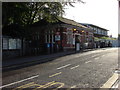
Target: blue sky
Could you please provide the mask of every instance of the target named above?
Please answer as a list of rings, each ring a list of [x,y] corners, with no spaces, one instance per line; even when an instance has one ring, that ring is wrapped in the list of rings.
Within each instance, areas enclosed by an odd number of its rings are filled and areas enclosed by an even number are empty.
[[[80,3],[78,3],[78,2],[72,5],[76,6],[74,7],[66,6],[65,13],[64,17],[70,19],[74,20],[81,23],[88,23],[96,25],[109,30],[108,35],[111,35],[111,33],[113,37],[117,37],[118,33],[118,1],[116,0],[81,0],[87,3],[84,4]]]

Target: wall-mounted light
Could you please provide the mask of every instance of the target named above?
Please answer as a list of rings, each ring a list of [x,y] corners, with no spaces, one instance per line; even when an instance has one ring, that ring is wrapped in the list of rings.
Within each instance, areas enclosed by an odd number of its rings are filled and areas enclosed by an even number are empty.
[[[76,29],[73,29],[73,31],[76,31]]]
[[[81,31],[84,32],[84,31],[85,30]]]

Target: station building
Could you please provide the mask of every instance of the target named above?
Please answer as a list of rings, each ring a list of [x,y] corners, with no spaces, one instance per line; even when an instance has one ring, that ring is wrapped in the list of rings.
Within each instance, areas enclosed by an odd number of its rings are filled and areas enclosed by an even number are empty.
[[[15,35],[13,38],[12,34],[3,34],[2,43],[3,49],[3,58],[9,58],[21,56],[30,55],[37,55],[50,54],[58,52],[66,51],[71,50],[75,50],[76,48],[76,43],[79,43],[79,49],[77,50],[88,48],[93,48],[94,38],[93,34],[94,32],[94,31],[87,27],[81,24],[69,19],[63,18],[58,18],[58,21],[53,23],[50,23],[43,19],[31,25],[30,26],[28,29],[30,33],[29,39],[27,39],[20,36],[23,34],[19,35],[19,33],[15,33]],[[18,31],[17,30],[17,25],[16,28],[7,28],[7,32],[8,32],[12,29],[14,29],[14,31]],[[24,31],[26,30],[18,30],[19,32],[24,34]],[[86,45],[87,47],[84,46]],[[9,27],[11,27],[10,25]]]

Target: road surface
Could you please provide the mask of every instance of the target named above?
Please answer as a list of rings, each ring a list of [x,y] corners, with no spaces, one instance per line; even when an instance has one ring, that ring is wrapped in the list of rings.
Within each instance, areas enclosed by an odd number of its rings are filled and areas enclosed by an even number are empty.
[[[21,89],[28,88],[33,88],[33,90],[36,90],[40,88],[99,88],[103,86],[114,73],[114,71],[117,67],[118,69],[118,49],[116,48],[107,48],[105,49],[101,49],[87,52],[74,54],[61,57],[49,62],[41,64],[23,68],[16,70],[9,71],[7,72],[3,72],[3,78],[2,76],[3,82],[2,80],[3,85],[0,88],[12,88],[15,90],[19,89],[17,88],[23,88]]]

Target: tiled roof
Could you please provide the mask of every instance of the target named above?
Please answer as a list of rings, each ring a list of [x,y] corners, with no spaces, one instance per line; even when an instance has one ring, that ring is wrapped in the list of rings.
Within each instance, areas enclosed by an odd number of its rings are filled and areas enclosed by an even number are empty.
[[[60,17],[56,18],[58,19],[58,22],[51,23],[52,26],[53,25],[57,24],[56,25],[58,24],[63,24],[61,23],[66,24],[73,26],[82,28],[86,30],[91,30],[89,28],[73,20],[68,19],[66,18]],[[34,27],[39,26],[43,26],[43,28],[45,24],[45,26],[49,24],[48,23],[50,24],[50,23],[43,19],[37,22],[30,26],[36,26]]]
[[[72,20],[65,18],[60,17],[57,19],[64,23],[76,26],[83,28],[86,28],[87,30],[87,27],[74,21],[75,20]]]
[[[81,23],[79,24],[85,25],[89,25],[90,26],[99,28],[106,31],[110,31],[106,29],[96,25],[85,23]]]

